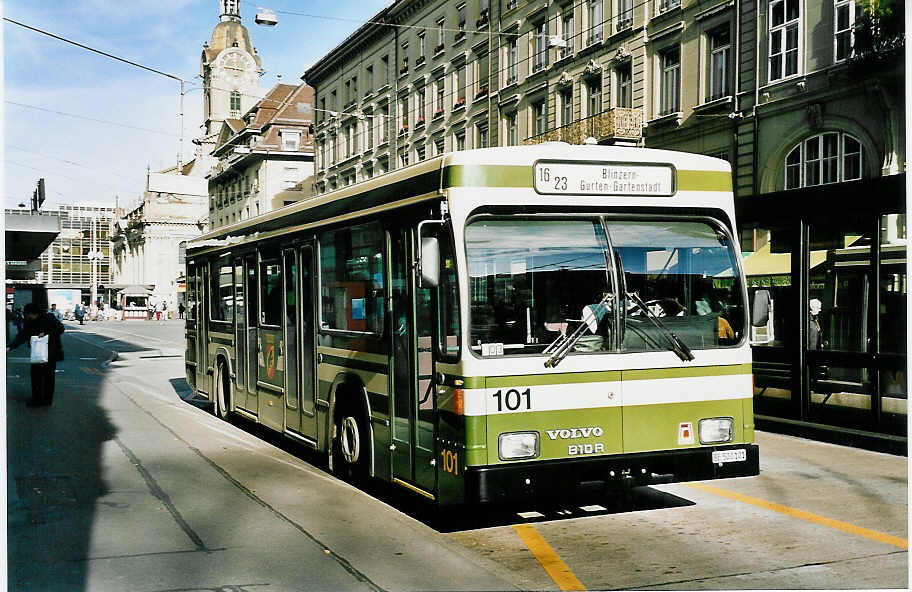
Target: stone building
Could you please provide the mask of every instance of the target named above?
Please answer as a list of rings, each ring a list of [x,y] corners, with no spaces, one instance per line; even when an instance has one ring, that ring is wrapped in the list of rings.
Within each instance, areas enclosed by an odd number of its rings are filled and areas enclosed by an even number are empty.
[[[175,310],[182,291],[183,266],[179,262],[180,243],[200,235],[202,230],[197,223],[205,215],[207,206],[206,179],[176,174],[172,173],[147,173],[147,186],[141,200],[118,213],[118,219],[114,221],[111,242],[113,266],[113,291],[132,286],[142,286],[148,289],[154,301],[166,301],[170,310]]]
[[[242,116],[229,118],[224,121],[212,156],[218,160],[208,175],[209,207],[210,227],[215,228],[253,217],[305,198],[311,195],[314,153],[310,127],[313,121],[312,90],[306,85],[278,84]]]
[[[554,140],[622,144],[689,151],[724,158],[732,164],[741,238],[751,294],[763,290],[775,305],[768,327],[754,328],[757,423],[881,445],[905,447],[907,376],[905,337],[907,321],[904,100],[903,13],[887,3],[857,3],[853,0],[582,0],[578,1],[398,0],[383,9],[304,73],[315,97],[316,193],[326,192],[448,151]],[[825,337],[811,348],[809,332],[818,322]],[[809,318],[809,300],[822,302],[820,317]]]

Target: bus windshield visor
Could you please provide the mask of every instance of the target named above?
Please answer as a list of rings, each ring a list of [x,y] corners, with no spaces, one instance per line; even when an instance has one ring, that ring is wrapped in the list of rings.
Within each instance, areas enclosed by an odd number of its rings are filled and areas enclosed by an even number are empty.
[[[624,319],[621,348],[625,351],[668,349],[667,333],[672,333],[691,349],[704,349],[738,344],[743,336],[745,323],[743,297],[734,251],[728,235],[706,221],[625,221],[609,219],[606,224],[611,243],[623,268],[622,314]],[[650,315],[660,326],[649,320]]]
[[[484,217],[477,219],[466,228],[466,237],[471,313],[471,345],[474,352],[482,356],[496,355],[541,354],[552,344],[564,341],[581,326],[586,325],[572,341],[572,352],[607,351],[612,347],[615,314],[607,266],[607,241],[600,219],[501,219]]]

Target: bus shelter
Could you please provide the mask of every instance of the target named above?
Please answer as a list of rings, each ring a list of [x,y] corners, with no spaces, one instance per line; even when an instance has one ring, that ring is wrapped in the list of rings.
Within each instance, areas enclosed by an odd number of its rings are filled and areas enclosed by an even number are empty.
[[[784,191],[742,200],[737,204],[742,243],[754,249],[743,254],[750,301],[756,309],[769,309],[768,317],[750,319],[755,389],[754,405],[758,427],[807,435],[815,438],[893,451],[905,451],[907,439],[907,247],[905,174],[873,179]]]

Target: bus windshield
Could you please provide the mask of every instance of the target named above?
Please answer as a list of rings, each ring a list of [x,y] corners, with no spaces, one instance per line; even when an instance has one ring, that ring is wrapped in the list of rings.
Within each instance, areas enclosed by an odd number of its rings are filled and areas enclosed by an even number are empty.
[[[479,218],[466,228],[466,240],[471,310],[471,341],[473,350],[488,355],[484,346],[491,344],[503,345],[503,355],[541,353],[552,342],[580,322],[584,306],[599,302],[611,291],[606,260],[607,241],[600,219],[509,219]],[[579,340],[575,350],[604,351],[610,348],[611,320],[607,319],[596,333]]]
[[[465,228],[471,311],[471,347],[479,355],[548,354],[550,345],[572,335],[572,352],[669,350],[668,330],[692,349],[703,349],[738,344],[743,336],[744,310],[734,251],[727,235],[708,222],[684,220],[627,220],[592,218],[565,218],[558,219],[478,217]],[[594,305],[603,312],[594,324],[585,309]],[[616,298],[612,279],[616,267],[621,297]],[[617,255],[609,270],[609,242]],[[634,295],[649,308],[650,315],[635,303]],[[618,300],[623,304],[619,315],[615,312]],[[623,330],[615,331],[619,316]]]

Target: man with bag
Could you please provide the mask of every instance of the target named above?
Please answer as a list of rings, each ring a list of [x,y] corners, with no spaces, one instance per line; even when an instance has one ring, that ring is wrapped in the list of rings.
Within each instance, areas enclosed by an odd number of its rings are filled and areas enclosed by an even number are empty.
[[[28,303],[25,308],[26,323],[15,339],[7,348],[7,353],[29,340],[32,351],[31,377],[32,397],[27,404],[31,406],[50,406],[54,396],[56,363],[64,358],[61,337],[64,330],[63,324],[50,312],[42,313],[34,303]]]

